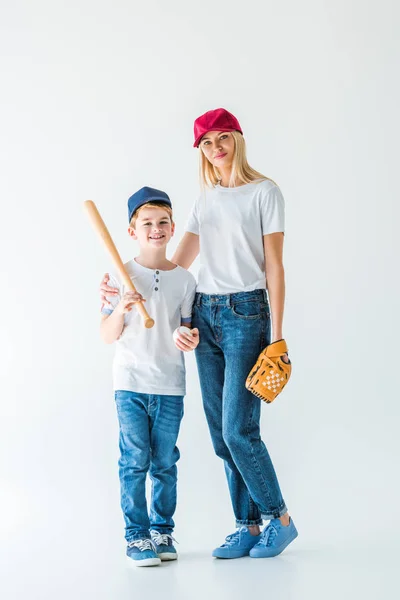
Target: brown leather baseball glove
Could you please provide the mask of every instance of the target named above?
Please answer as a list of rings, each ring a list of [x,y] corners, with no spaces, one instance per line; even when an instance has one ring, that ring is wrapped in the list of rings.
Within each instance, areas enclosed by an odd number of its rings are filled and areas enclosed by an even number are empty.
[[[271,403],[282,390],[290,378],[292,367],[291,363],[286,363],[282,360],[282,356],[288,351],[285,340],[282,339],[269,345],[262,351],[248,376],[245,384],[247,389],[267,403]]]

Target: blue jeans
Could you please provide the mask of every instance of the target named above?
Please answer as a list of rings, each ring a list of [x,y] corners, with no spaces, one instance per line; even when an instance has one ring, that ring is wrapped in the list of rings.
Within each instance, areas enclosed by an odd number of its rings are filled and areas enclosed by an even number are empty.
[[[270,341],[270,319],[268,299],[265,289],[221,295],[196,294],[193,310],[192,326],[199,329],[200,341],[196,351],[196,357],[205,412],[216,454],[223,459],[233,508],[237,525],[253,525],[262,524],[262,519],[272,519],[283,515],[287,511],[272,462],[266,447],[260,436],[260,400],[245,388],[245,381],[259,354]]]
[[[149,536],[151,528],[163,533],[172,533],[174,526],[173,516],[176,506],[177,470],[176,464],[180,455],[176,443],[183,414],[183,396],[153,395],[117,390],[115,396],[120,429],[119,444],[120,448],[119,471],[121,491],[121,505],[125,521],[125,537],[128,542]],[[147,508],[145,483],[148,472],[152,482],[151,504],[149,514]]]

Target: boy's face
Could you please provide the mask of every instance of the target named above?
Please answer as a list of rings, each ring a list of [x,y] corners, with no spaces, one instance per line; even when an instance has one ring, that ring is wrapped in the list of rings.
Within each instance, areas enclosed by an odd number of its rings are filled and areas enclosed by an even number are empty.
[[[128,231],[129,235],[139,242],[140,248],[161,248],[167,245],[174,233],[175,226],[172,222],[168,212],[161,207],[144,207],[139,213],[134,227],[129,226]]]

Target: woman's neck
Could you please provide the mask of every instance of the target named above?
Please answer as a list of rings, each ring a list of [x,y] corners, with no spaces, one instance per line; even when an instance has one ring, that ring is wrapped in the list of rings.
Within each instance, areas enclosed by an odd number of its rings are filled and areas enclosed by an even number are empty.
[[[230,187],[232,171],[232,167],[227,167],[229,168],[223,169],[219,168],[219,173],[220,171],[221,178],[219,182],[222,187]],[[237,187],[241,186],[245,184],[245,182],[241,180],[236,177],[231,187]]]
[[[238,187],[245,184],[246,183],[242,181],[237,178],[234,181],[232,186],[230,186],[231,181],[230,179],[230,175],[226,177],[222,176],[219,182],[219,184],[223,187]]]
[[[229,187],[232,171],[232,169],[233,168],[229,167],[225,169],[219,169],[220,175],[221,175],[220,184],[223,187]],[[235,180],[234,185],[236,188],[237,182]]]

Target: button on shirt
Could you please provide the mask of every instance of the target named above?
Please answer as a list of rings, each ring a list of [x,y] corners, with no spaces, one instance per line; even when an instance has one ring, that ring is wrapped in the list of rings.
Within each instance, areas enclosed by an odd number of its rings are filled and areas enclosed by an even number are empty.
[[[113,375],[114,389],[161,395],[185,395],[185,367],[183,353],[176,348],[172,335],[174,330],[182,323],[191,321],[192,308],[196,286],[196,282],[192,274],[179,266],[169,271],[154,270],[146,268],[131,260],[125,266],[138,292],[142,294],[147,312],[155,320],[155,325],[149,329],[144,328],[143,320],[135,307],[125,317],[125,324],[122,334],[115,344],[116,348],[113,366]],[[106,298],[114,309],[127,289],[111,274],[109,285],[119,290],[119,296]],[[111,314],[112,310],[103,307],[102,314]]]

